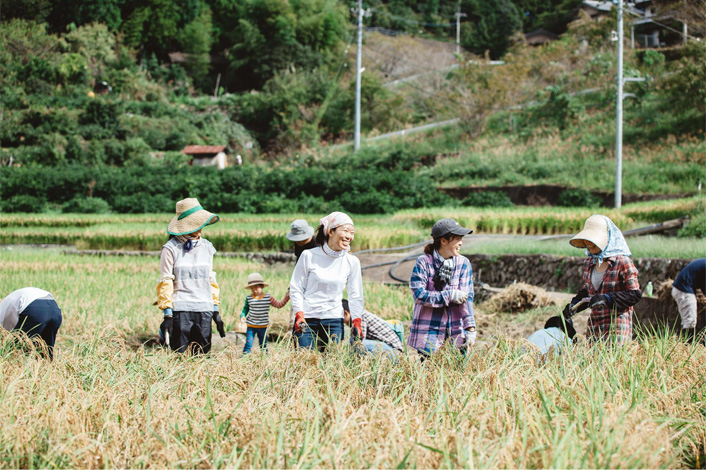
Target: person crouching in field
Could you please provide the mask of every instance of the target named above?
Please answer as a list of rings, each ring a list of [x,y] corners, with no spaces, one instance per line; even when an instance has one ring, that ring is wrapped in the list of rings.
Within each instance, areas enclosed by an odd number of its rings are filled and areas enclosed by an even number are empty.
[[[548,353],[553,350],[555,354],[560,354],[565,345],[573,343],[576,333],[571,319],[555,316],[548,319],[543,329],[537,331],[527,338],[528,342],[536,346],[539,350],[541,355],[544,356]]]
[[[356,341],[360,341],[362,353],[377,354],[381,354],[393,358],[399,354],[404,353],[404,348],[401,339],[389,323],[376,315],[366,310],[363,310],[361,321],[361,336],[356,335],[357,330],[353,329],[350,340],[354,348]],[[343,300],[342,303],[344,311],[344,323],[352,326],[351,321],[350,308],[347,300]]]
[[[699,289],[706,295],[706,258],[700,258],[692,261],[679,273],[673,283],[672,296],[676,301],[681,320],[682,327],[681,334],[682,338],[688,342],[693,342],[696,337],[697,315],[697,305],[696,290]]]
[[[349,216],[341,212],[334,212],[320,220],[316,241],[319,246],[303,252],[296,265],[290,283],[290,294],[295,315],[294,330],[293,334],[299,348],[312,349],[317,346],[320,352],[324,352],[329,342],[339,343],[344,337],[342,304],[343,290],[347,289],[353,327],[361,335],[361,319],[364,303],[361,266],[358,258],[349,254],[350,246],[355,234],[353,222]]]
[[[62,322],[62,313],[51,293],[35,287],[25,287],[12,292],[0,302],[0,325],[6,330],[11,331],[16,330],[25,332],[31,338],[39,337],[46,343],[49,359],[53,361],[53,353],[56,336]]]
[[[587,258],[584,263],[583,276],[583,287],[564,309],[564,316],[568,318],[574,314],[587,308],[591,308],[588,324],[587,338],[591,341],[608,340],[618,344],[624,344],[632,339],[633,306],[640,300],[642,295],[638,281],[638,271],[630,259],[631,253],[622,233],[608,217],[601,215],[593,215],[585,221],[584,229],[569,241],[572,246],[586,249]]]
[[[225,337],[223,322],[219,314],[219,288],[213,270],[213,257],[216,251],[212,244],[201,236],[203,227],[218,222],[219,216],[204,210],[195,198],[187,198],[176,203],[176,214],[168,226],[169,241],[162,247],[160,262],[161,276],[157,286],[158,304],[164,315],[163,321],[160,327],[161,334],[173,350],[183,354],[192,343],[196,354],[210,352],[212,335],[211,322],[215,321],[221,337]]]
[[[425,247],[424,254],[417,259],[410,281],[410,287],[414,301],[414,309],[408,344],[419,351],[423,360],[438,349],[447,341],[464,351],[466,346],[475,343],[475,325],[473,305],[473,297],[472,268],[469,260],[459,254],[465,236],[473,232],[452,219],[446,218],[436,222],[431,231],[433,242]]]
[[[277,308],[281,308],[285,306],[289,300],[288,294],[280,301],[278,301],[268,293],[264,293],[264,288],[268,285],[259,273],[253,273],[248,276],[246,289],[250,289],[251,294],[247,296],[241,315],[245,320],[247,325],[245,347],[244,345],[243,354],[250,354],[256,335],[259,342],[260,348],[265,351],[267,350],[267,339],[266,334],[269,323],[269,310],[271,305]]]

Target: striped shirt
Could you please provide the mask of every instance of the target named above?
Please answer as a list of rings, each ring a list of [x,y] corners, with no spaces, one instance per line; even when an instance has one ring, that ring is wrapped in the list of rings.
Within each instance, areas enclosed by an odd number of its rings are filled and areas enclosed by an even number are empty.
[[[387,322],[376,315],[363,309],[362,319],[361,321],[362,339],[376,340],[384,343],[397,350],[404,352],[403,346],[397,334],[390,326]]]
[[[282,308],[289,300],[287,296],[280,301],[278,301],[268,293],[259,298],[255,298],[251,295],[247,295],[245,304],[241,314],[246,316],[246,322],[249,327],[267,327],[269,324],[269,312],[270,306],[274,306],[276,308]]]

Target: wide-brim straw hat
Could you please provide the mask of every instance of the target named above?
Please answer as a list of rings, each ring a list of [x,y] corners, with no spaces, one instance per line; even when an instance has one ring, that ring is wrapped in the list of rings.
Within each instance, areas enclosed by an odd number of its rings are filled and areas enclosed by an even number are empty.
[[[578,248],[587,248],[586,241],[589,241],[595,245],[603,251],[607,247],[608,241],[608,225],[605,219],[602,215],[593,215],[585,221],[583,230],[580,232],[569,241],[571,245]]]
[[[170,222],[168,226],[167,232],[171,235],[179,236],[189,234],[197,231],[208,225],[214,224],[219,221],[219,216],[203,209],[196,198],[186,198],[176,203],[176,216]]]
[[[248,282],[247,286],[245,286],[246,289],[258,285],[268,286],[269,284],[265,282],[262,276],[258,273],[253,273],[249,275],[248,274],[247,282]]]

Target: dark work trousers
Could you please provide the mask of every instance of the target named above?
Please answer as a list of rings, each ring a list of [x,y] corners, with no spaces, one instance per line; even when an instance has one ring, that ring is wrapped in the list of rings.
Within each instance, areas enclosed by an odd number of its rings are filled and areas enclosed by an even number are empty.
[[[189,346],[193,344],[193,353],[198,354],[204,354],[209,352],[211,348],[212,332],[211,328],[213,315],[213,311],[200,312],[174,311],[173,314],[173,327],[170,342],[171,349],[177,352],[182,353],[186,351]]]
[[[24,331],[30,338],[39,337],[46,343],[48,349],[49,359],[53,361],[53,352],[56,336],[62,322],[62,316],[61,311],[54,299],[37,299],[30,303],[22,312],[18,317],[18,322],[14,329]]]

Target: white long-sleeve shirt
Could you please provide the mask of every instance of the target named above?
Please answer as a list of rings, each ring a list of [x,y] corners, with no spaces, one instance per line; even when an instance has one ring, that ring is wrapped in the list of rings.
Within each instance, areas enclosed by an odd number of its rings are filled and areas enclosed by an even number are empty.
[[[361,266],[358,258],[347,253],[340,257],[333,257],[326,254],[320,246],[303,252],[296,265],[290,284],[290,295],[293,311],[303,311],[305,318],[328,319],[343,318],[343,310],[341,302],[343,295],[343,290],[347,289],[350,311],[352,319],[361,318],[364,306]]]
[[[20,314],[34,301],[40,299],[54,299],[50,292],[34,287],[27,287],[16,290],[11,293],[0,302],[0,325],[5,329],[9,331],[14,329],[18,322]]]

